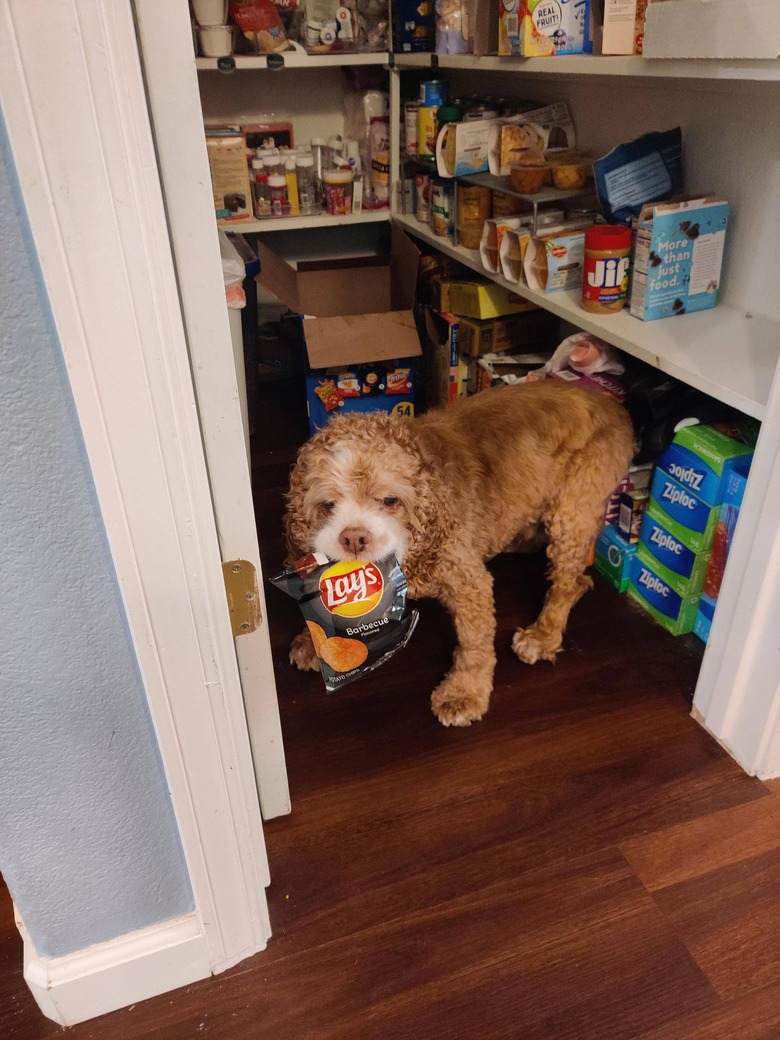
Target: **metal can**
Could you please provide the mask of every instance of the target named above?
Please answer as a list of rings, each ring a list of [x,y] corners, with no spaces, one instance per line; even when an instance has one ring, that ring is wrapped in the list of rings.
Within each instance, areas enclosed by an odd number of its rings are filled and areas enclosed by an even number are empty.
[[[416,212],[416,217],[420,222],[429,223],[430,217],[430,199],[431,179],[430,175],[418,172],[415,176]]]
[[[449,233],[451,201],[452,196],[449,183],[442,180],[435,180],[431,186],[430,198],[431,214],[431,224],[434,234],[441,237],[446,237]]]
[[[417,153],[420,158],[431,161],[435,158],[435,150],[437,130],[437,118],[438,106],[426,106],[420,105],[417,111],[418,122],[417,133]]]
[[[420,106],[419,102],[405,102],[404,109],[405,143],[405,149],[407,156],[418,156],[418,113]]]
[[[446,103],[448,94],[448,85],[446,81],[441,80],[421,81],[420,88],[420,104],[424,106],[438,106]]]

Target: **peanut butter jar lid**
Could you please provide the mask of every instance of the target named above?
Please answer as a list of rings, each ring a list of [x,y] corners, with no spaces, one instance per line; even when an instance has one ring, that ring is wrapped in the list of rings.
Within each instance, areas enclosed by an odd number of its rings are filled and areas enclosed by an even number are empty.
[[[630,228],[622,225],[595,225],[585,231],[585,248],[598,251],[614,251],[627,250],[631,249],[632,235]]]

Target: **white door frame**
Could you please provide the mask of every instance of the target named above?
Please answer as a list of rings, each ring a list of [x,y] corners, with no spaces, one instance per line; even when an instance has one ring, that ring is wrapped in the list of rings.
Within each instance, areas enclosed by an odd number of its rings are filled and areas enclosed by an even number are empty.
[[[186,329],[221,551],[223,560],[247,559],[256,569],[264,623],[254,632],[238,637],[236,645],[261,806],[265,820],[291,811],[256,529],[244,426],[235,365],[226,363],[225,345],[230,339],[209,169],[187,0],[134,0],[142,63]]]
[[[220,971],[265,947],[270,931],[264,890],[269,877],[239,673],[226,603],[216,525],[154,149],[129,0],[6,0],[0,12],[0,91],[18,175],[71,385],[132,637],[169,786],[194,895],[194,914],[54,961],[40,958],[26,938],[26,978],[46,1013],[67,1025]]]

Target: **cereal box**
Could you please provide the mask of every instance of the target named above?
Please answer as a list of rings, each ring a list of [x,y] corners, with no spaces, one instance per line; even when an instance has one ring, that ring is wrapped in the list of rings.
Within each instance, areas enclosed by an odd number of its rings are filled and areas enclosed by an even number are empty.
[[[584,49],[586,0],[500,0],[499,15],[499,55],[542,56],[564,54],[582,53]]]
[[[729,211],[729,204],[713,195],[688,201],[646,204],[639,213],[630,299],[630,313],[643,320],[652,320],[708,309],[716,306]]]

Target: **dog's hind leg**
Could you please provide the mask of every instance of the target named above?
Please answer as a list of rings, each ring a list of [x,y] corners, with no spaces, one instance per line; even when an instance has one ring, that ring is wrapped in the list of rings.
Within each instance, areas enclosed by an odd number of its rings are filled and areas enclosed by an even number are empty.
[[[456,584],[453,580],[439,590],[439,598],[451,613],[455,627],[458,643],[454,654],[453,665],[446,677],[434,691],[431,698],[432,711],[444,726],[466,726],[482,718],[487,710],[492,689],[495,664],[495,639],[496,625],[491,574],[479,560],[465,566],[462,560],[457,564],[453,563],[450,572],[453,577],[462,579]]]
[[[564,632],[571,610],[586,591],[592,587],[593,581],[585,573],[591,546],[601,525],[602,505],[600,499],[594,512],[573,514],[559,511],[548,524],[549,542],[547,552],[549,562],[548,577],[551,583],[538,619],[526,629],[518,628],[513,637],[512,648],[522,662],[532,664],[539,660],[553,661],[560,650]]]

